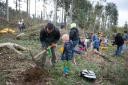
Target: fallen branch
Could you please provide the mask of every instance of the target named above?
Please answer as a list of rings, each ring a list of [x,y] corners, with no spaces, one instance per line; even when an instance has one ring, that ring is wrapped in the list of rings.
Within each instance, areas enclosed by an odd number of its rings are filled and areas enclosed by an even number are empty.
[[[48,49],[52,47],[53,46],[50,46],[46,49],[45,49],[42,51],[38,53],[34,56],[33,55],[31,51],[32,50],[28,50],[32,59],[32,60],[36,65],[37,66],[39,67],[39,64],[37,63],[38,59],[39,61],[42,56],[40,55],[43,55]]]
[[[40,52],[32,58],[37,59],[40,55],[44,54],[47,50],[48,49],[52,47],[53,46],[49,46],[48,48]]]
[[[6,47],[12,50],[21,55],[22,53],[19,51],[23,51],[28,50],[26,48],[22,46],[15,43],[11,43],[9,42],[7,43],[0,43],[0,48],[5,48]]]
[[[20,39],[26,36],[26,34],[25,33],[21,33],[17,35],[16,38],[16,39]]]
[[[39,56],[46,52],[46,50],[44,50],[38,53],[38,54],[34,56],[34,59],[38,58]]]

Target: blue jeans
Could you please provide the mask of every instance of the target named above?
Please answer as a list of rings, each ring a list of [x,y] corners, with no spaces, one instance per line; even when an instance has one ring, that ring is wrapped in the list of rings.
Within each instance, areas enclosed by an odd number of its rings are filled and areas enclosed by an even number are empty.
[[[127,52],[128,48],[127,44],[124,44],[123,47],[123,52],[121,53],[123,53]]]
[[[120,56],[123,49],[123,45],[121,46],[117,46],[117,48],[115,54],[116,56]]]

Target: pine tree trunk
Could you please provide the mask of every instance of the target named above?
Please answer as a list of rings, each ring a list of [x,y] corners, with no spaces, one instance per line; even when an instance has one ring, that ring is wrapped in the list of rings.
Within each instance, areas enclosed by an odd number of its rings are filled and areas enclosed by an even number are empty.
[[[35,18],[36,16],[36,2],[38,1],[35,0]]]
[[[29,0],[27,0],[27,14],[29,14]]]
[[[56,26],[57,22],[57,0],[54,0],[54,6],[55,4],[54,9],[55,12],[54,17],[54,22]]]
[[[6,16],[8,22],[9,20],[9,9],[8,4],[8,0],[6,0],[6,8],[7,6],[6,11]]]
[[[17,2],[19,1],[16,0],[16,13],[17,11],[18,6],[17,8],[18,4]]]

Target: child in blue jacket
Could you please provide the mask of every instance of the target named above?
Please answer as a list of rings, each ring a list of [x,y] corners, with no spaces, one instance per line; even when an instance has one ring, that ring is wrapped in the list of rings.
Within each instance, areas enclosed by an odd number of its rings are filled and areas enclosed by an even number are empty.
[[[69,35],[68,34],[64,34],[62,37],[62,39],[64,43],[64,49],[61,56],[61,59],[64,63],[64,69],[63,67],[64,76],[67,76],[68,72],[69,74],[70,69],[70,65],[73,55],[73,43],[70,39],[69,41]]]
[[[98,37],[96,36],[98,35],[93,35],[92,42],[93,40],[93,49],[97,49],[95,50],[99,51],[100,43],[100,41]]]

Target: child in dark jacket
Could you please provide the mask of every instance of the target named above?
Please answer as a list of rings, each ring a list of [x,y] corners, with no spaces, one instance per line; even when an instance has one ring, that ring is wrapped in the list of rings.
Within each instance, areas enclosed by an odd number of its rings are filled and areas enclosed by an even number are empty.
[[[64,34],[62,37],[62,39],[64,43],[64,47],[61,57],[61,59],[64,63],[64,69],[63,67],[64,76],[67,76],[68,72],[69,74],[70,69],[70,65],[73,55],[73,43],[70,39],[69,41],[69,35],[68,34]]]

